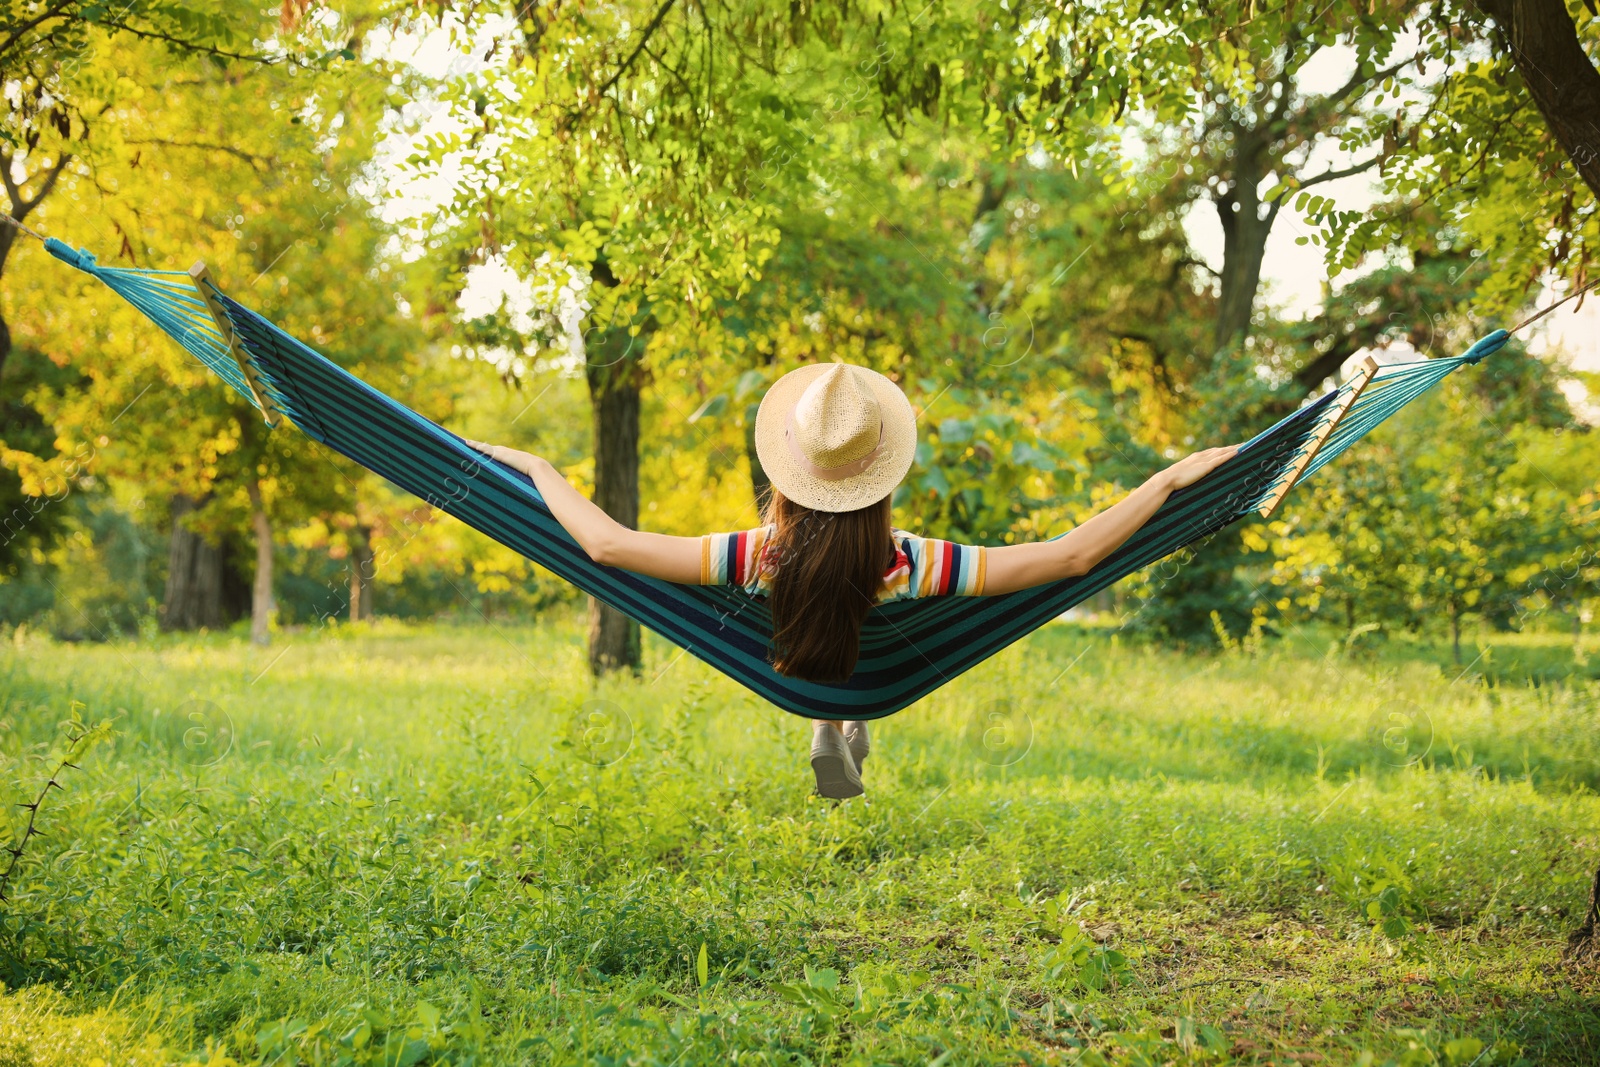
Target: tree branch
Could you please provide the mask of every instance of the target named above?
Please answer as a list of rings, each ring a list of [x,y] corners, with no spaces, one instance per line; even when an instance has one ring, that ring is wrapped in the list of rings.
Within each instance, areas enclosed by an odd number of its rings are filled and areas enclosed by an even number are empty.
[[[643,51],[669,11],[677,0],[665,0],[642,32],[640,40],[631,53],[606,82],[598,90],[597,95],[604,97],[627,72]]]
[[[31,198],[18,205],[20,209],[14,216],[20,221],[50,194],[61,174],[73,157],[70,153],[61,153],[56,162],[46,175],[37,193]]]
[[[1270,111],[1267,122],[1271,125],[1281,124],[1287,114],[1294,88],[1291,73],[1294,55],[1300,42],[1298,36],[1298,24],[1285,46],[1283,65],[1275,81],[1280,91],[1279,99]],[[1316,54],[1317,49],[1311,52],[1307,59]]]
[[[252,164],[265,167],[270,165],[270,160],[228,145],[199,142],[182,142],[163,139],[144,139],[142,140],[129,140],[124,143],[132,145],[149,145],[188,149],[221,151]]]
[[[20,223],[51,192],[61,174],[73,157],[68,153],[61,153],[58,159],[47,171],[37,193],[29,199],[23,195],[23,189],[38,175],[27,176],[20,185],[13,180],[11,173],[13,158],[10,153],[0,153],[0,181],[4,186],[8,197],[11,217]]]
[[[1372,217],[1379,221],[1387,222],[1412,216],[1445,191],[1463,186],[1469,175],[1481,170],[1489,153],[1497,147],[1497,139],[1502,129],[1526,109],[1530,101],[1520,100],[1512,111],[1497,123],[1491,137],[1481,139],[1481,145],[1478,155],[1469,166],[1457,172],[1457,176],[1445,183],[1433,185],[1422,197],[1409,201],[1392,211]]]
[[[1198,259],[1184,256],[1175,261],[1174,266],[1180,269],[1187,266],[1199,268],[1220,281],[1221,276],[1219,272],[1208,264]]]
[[[4,56],[23,37],[29,32],[50,19],[62,16],[68,4],[63,3],[49,9],[30,21],[16,26],[11,34],[0,47],[0,57]]]
[[[1331,168],[1322,173],[1298,182],[1296,189],[1302,189],[1326,182],[1362,173],[1369,170],[1379,162],[1381,156],[1376,156],[1362,163],[1343,168],[1335,169]]]
[[[142,39],[159,41],[174,45],[185,51],[204,54],[267,66],[274,66],[283,61],[267,56],[237,53],[187,40],[154,30],[145,30],[120,21],[108,20],[99,24],[109,29],[124,31]],[[306,66],[288,56],[287,61],[293,65]]]
[[[1494,20],[1498,34],[1522,79],[1525,91],[1538,108],[1551,134],[1564,150],[1591,193],[1600,198],[1600,98],[1600,73],[1585,48],[1564,0],[1472,0],[1475,6]]]
[[[666,61],[665,57],[657,54],[646,47],[644,52],[659,66],[673,76],[684,90],[692,96],[695,90],[680,72]]]
[[[1307,364],[1295,371],[1293,376],[1298,383],[1307,390],[1313,389],[1323,381],[1335,374],[1347,359],[1363,346],[1357,342],[1356,336],[1352,333],[1336,339],[1329,348],[1316,356]]]
[[[1362,87],[1397,73],[1416,60],[1419,54],[1415,53],[1406,59],[1385,68],[1373,71],[1370,75],[1363,76],[1359,68],[1343,86],[1332,93],[1318,99],[1317,104],[1336,108],[1349,96]]]
[[[20,190],[11,177],[13,158],[9,152],[0,151],[0,182],[4,185],[8,198],[8,209],[13,215],[21,198]]]

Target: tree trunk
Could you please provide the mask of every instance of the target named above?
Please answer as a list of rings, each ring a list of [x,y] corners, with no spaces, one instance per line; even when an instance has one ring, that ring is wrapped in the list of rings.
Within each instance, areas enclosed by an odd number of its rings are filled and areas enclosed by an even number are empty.
[[[1243,341],[1250,333],[1254,302],[1259,288],[1265,249],[1281,200],[1263,207],[1256,191],[1269,170],[1264,148],[1253,131],[1238,130],[1234,166],[1227,190],[1214,199],[1224,236],[1224,247],[1214,339],[1215,349],[1221,350]]]
[[[1593,194],[1600,198],[1600,73],[1589,59],[1563,0],[1475,0],[1476,6],[1494,20],[1531,97],[1552,132]]]
[[[1448,611],[1454,663],[1458,666],[1462,663],[1460,647],[1460,627],[1459,610],[1455,599],[1451,598],[1448,602]]]
[[[375,558],[371,545],[371,528],[359,523],[352,531],[350,558],[351,568],[349,621],[353,623],[370,620],[374,616],[373,587],[375,576]]]
[[[6,194],[6,212],[14,222],[21,224],[40,203],[50,195],[63,171],[74,157],[69,153],[62,153],[47,170],[25,176],[22,183],[16,183],[11,175],[15,157],[9,149],[0,149],[0,180]],[[0,227],[0,275],[2,275],[19,230],[9,225]],[[3,373],[5,363],[11,351],[11,338],[3,317],[0,317],[0,373]],[[22,189],[43,174],[35,193],[31,198],[23,195]],[[6,428],[0,422],[0,433]]]
[[[1569,959],[1581,962],[1600,963],[1600,870],[1597,870],[1591,888],[1589,903],[1585,919],[1582,925],[1570,935],[1566,954]]]
[[[227,622],[224,607],[224,554],[221,546],[211,544],[188,526],[186,518],[206,502],[180,494],[171,501],[172,530],[169,548],[169,565],[160,620],[163,630],[175,631],[221,628]]]
[[[1563,0],[1476,0],[1477,6],[1494,19],[1536,106],[1593,195],[1600,198],[1600,75],[1587,56]],[[1589,963],[1600,962],[1600,870],[1596,871],[1584,924],[1569,937],[1568,958]],[[1575,612],[1575,631],[1581,625]]]
[[[755,441],[755,417],[758,405],[751,404],[745,413],[745,444],[751,479],[754,502],[758,513],[762,513],[769,497],[771,484],[760,462]]]
[[[0,310],[0,377],[3,377],[4,368],[11,351],[12,343],[8,325],[4,317],[3,310]],[[0,226],[0,277],[3,277],[5,263],[15,236],[16,231],[4,226]],[[7,429],[3,421],[5,408],[0,406],[0,434]]]
[[[630,528],[637,528],[639,507],[638,476],[639,469],[640,357],[645,341],[643,336],[631,336],[626,328],[601,332],[586,350],[586,375],[590,390],[593,418],[594,502],[616,521]],[[622,669],[637,671],[642,664],[641,637],[637,621],[591,598],[589,614],[589,666],[595,676]]]
[[[251,601],[251,641],[258,645],[267,645],[270,641],[270,624],[274,609],[273,596],[273,546],[272,531],[257,479],[251,478],[246,485],[252,511],[251,519],[256,551],[255,567]]]

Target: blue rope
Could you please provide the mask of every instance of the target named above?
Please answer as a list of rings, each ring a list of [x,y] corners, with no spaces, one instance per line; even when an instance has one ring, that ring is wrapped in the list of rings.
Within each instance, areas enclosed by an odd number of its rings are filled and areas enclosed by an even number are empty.
[[[1382,366],[1308,465],[1300,480],[1304,480],[1341,455],[1375,428],[1463,365],[1474,362],[1506,343],[1503,336],[1477,355],[1422,360]],[[1494,338],[1492,334],[1477,345],[1475,349]]]
[[[45,249],[54,257],[97,278],[136,308],[242,397],[255,406],[242,371],[186,272],[107,267],[97,263],[94,254],[86,249],[74,249],[57,238],[44,240]],[[268,399],[293,418],[292,406],[274,389],[267,387]]]
[[[1475,364],[1504,347],[1512,335],[1507,330],[1497,329],[1476,342],[1461,356],[1417,360],[1384,365],[1376,373],[1298,477],[1295,484],[1301,483],[1342,454],[1379,425],[1462,366]],[[1339,386],[1333,393],[1343,394],[1356,387],[1354,381]],[[1282,485],[1281,481],[1260,498],[1263,504]]]
[[[1494,353],[1504,346],[1511,337],[1511,333],[1503,329],[1499,329],[1478,340],[1470,349],[1459,358],[1465,363],[1475,364],[1486,356]]]

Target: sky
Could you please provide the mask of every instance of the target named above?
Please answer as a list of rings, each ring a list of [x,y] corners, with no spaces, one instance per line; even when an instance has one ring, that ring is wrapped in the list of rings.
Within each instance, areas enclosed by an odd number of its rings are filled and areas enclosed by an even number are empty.
[[[1313,313],[1319,307],[1328,274],[1319,247],[1295,244],[1295,237],[1315,232],[1290,206],[1281,211],[1271,234],[1263,264],[1263,286],[1260,299],[1280,309],[1292,318]],[[1531,329],[1529,334],[1532,350],[1541,352],[1558,346],[1572,358],[1575,369],[1600,372],[1600,289],[1582,301],[1558,310]],[[1221,265],[1223,240],[1221,227],[1209,203],[1201,203],[1186,216],[1185,227],[1196,253],[1214,268]],[[1376,199],[1374,191],[1363,175],[1319,186],[1318,193],[1336,198],[1341,209],[1364,208]],[[1566,294],[1547,289],[1537,303],[1540,307]],[[1354,275],[1343,275],[1341,282]]]

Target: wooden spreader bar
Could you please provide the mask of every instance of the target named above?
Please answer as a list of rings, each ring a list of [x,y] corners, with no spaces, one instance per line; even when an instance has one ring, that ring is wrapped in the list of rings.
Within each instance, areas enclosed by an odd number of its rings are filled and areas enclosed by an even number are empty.
[[[191,266],[189,273],[199,294],[216,325],[223,342],[239,366],[251,394],[269,427],[276,428],[282,419],[281,414],[269,400],[260,384],[257,370],[241,349],[228,317],[216,298],[217,288],[211,279],[207,266],[202,260]]]
[[[1257,510],[1262,518],[1270,518],[1279,508],[1306,468],[1377,372],[1379,365],[1370,355],[1361,362],[1356,373],[1347,384],[1349,391],[1335,403],[1314,431],[1305,448],[1286,473],[1271,496]]]

